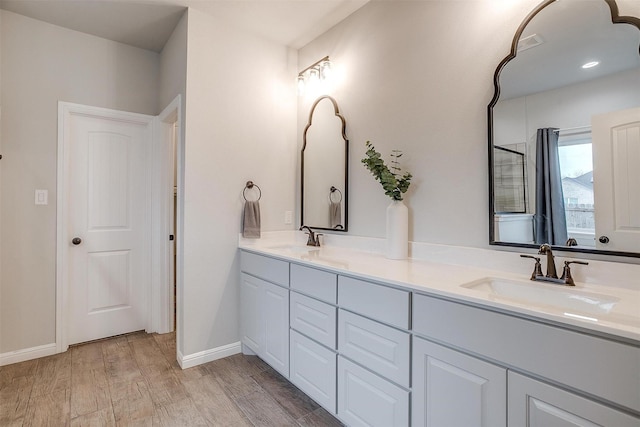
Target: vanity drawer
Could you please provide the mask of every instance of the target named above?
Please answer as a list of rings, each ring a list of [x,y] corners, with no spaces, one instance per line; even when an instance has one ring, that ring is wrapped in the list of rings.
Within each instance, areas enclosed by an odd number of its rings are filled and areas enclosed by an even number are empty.
[[[300,294],[296,292],[290,292],[290,326],[294,329],[330,348],[335,350],[336,344],[336,307],[328,304]]]
[[[313,297],[336,305],[337,295],[337,274],[295,264],[291,264],[291,288]]]
[[[241,265],[241,271],[285,287],[289,287],[289,263],[284,261],[244,251],[241,251],[240,263]]]
[[[339,310],[338,335],[338,348],[340,353],[379,374],[405,387],[409,388],[410,376],[410,334],[343,310]]]
[[[361,280],[342,276],[338,277],[338,302],[339,306],[382,322],[404,329],[409,329],[409,292],[375,284]]]
[[[384,427],[409,425],[409,392],[401,388],[348,360],[339,355],[338,360],[338,417],[349,426],[377,426]]]

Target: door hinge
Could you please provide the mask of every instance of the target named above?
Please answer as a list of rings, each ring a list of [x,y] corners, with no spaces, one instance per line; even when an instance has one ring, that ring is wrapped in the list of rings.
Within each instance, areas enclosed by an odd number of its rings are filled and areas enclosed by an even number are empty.
[[[169,240],[172,241],[174,240],[174,235],[172,234],[170,235],[169,236]]]

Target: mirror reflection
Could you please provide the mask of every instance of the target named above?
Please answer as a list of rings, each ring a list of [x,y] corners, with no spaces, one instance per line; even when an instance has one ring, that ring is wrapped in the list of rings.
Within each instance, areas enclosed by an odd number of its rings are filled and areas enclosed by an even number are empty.
[[[301,164],[302,183],[301,188],[301,226],[307,226],[319,229],[342,231],[347,231],[347,210],[348,141],[345,134],[346,123],[339,111],[338,104],[332,97],[324,96],[316,100],[311,108],[307,125],[304,131]]]
[[[501,63],[496,72],[496,95],[489,107],[490,118],[492,221],[491,243],[525,246],[545,243],[588,252],[607,252],[638,256],[640,250],[640,152],[640,20],[636,17],[619,17],[614,0],[564,0],[546,2],[519,30],[514,40],[514,52]]]

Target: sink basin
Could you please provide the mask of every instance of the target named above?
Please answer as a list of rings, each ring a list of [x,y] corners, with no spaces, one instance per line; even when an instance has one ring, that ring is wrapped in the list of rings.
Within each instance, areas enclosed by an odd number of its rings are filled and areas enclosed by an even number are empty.
[[[547,307],[551,306],[569,311],[590,314],[605,314],[610,312],[620,299],[610,295],[594,293],[560,285],[554,285],[541,282],[512,280],[488,277],[460,286],[482,292],[493,298],[501,298],[542,307]]]
[[[314,251],[319,251],[321,247],[308,246],[304,245],[288,244],[282,244],[280,245],[270,246],[269,248],[271,249],[289,253],[294,255],[307,254]]]

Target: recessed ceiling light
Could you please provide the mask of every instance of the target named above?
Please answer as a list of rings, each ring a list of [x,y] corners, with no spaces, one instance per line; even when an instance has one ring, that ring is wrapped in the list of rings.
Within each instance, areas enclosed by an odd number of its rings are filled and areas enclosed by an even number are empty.
[[[590,61],[592,62],[588,62],[582,65],[582,68],[585,69],[591,68],[597,66],[599,63],[599,61]]]

